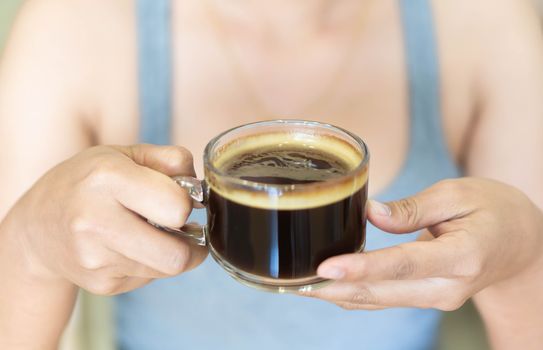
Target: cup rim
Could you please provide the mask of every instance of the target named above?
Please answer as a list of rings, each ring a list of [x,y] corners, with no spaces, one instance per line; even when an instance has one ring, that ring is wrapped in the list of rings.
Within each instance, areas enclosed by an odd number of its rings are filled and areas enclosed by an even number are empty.
[[[205,169],[210,171],[214,174],[219,176],[221,181],[225,180],[230,184],[236,185],[236,187],[249,188],[254,191],[272,191],[276,193],[280,193],[304,190],[309,190],[327,185],[331,185],[344,182],[354,177],[366,168],[369,162],[370,156],[369,150],[365,142],[357,135],[343,128],[327,123],[315,121],[299,119],[271,119],[267,120],[254,122],[243,124],[229,129],[219,134],[210,140],[206,146],[204,152],[204,165]],[[323,182],[318,182],[298,184],[272,184],[242,179],[228,174],[215,167],[210,158],[214,146],[224,137],[233,132],[241,129],[259,126],[275,125],[314,126],[327,128],[339,133],[343,133],[349,137],[361,148],[364,153],[363,157],[359,164],[353,169],[341,176],[329,179]]]

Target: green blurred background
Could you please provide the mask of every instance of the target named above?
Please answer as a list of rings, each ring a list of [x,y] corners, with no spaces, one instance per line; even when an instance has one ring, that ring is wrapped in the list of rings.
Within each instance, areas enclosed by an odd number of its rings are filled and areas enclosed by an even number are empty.
[[[71,350],[103,350],[112,349],[110,344],[113,338],[111,311],[111,301],[107,298],[90,296],[86,293],[82,293],[71,324],[63,342],[63,348]],[[485,339],[482,325],[472,304],[468,303],[460,310],[446,314],[443,323],[438,350],[483,350],[488,349]],[[0,56],[18,8],[23,0],[0,0]]]
[[[17,0],[1,0],[0,3],[0,50],[3,48],[6,36],[6,35],[13,20],[13,17],[19,5],[23,1]]]

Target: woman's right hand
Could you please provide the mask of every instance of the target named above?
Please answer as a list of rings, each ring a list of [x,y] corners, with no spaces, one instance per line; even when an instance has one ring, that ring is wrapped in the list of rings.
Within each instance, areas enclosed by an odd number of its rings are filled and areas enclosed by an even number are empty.
[[[207,249],[192,244],[177,236],[160,231],[147,223],[146,219],[167,227],[182,227],[192,209],[192,198],[168,176],[181,175],[195,176],[191,153],[183,147],[139,145],[129,147],[111,146],[100,146],[91,148],[58,165],[41,178],[16,204],[6,218],[10,223],[10,233],[32,274],[41,278],[66,280],[95,294],[112,295],[132,290],[148,283],[153,279],[177,275],[193,268],[202,262],[207,254]]]

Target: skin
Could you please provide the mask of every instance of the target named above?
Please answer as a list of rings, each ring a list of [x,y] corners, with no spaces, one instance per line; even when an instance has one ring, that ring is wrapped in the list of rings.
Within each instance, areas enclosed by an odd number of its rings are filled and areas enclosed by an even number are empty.
[[[457,310],[472,296],[484,319],[493,347],[497,349],[514,349],[520,346],[536,350],[542,343],[539,320],[543,271],[543,259],[541,255],[543,214],[528,197],[518,190],[499,182],[480,178],[464,178],[459,180],[445,180],[412,197],[385,204],[370,201],[369,220],[376,226],[386,232],[400,234],[423,230],[417,241],[367,253],[333,257],[322,263],[318,270],[319,276],[336,280],[331,286],[305,295],[327,300],[349,310],[372,310],[394,307],[434,308],[446,311]],[[508,213],[522,213],[521,219]]]
[[[201,155],[207,140],[229,127],[278,115],[304,116],[342,126],[364,137],[372,151],[372,193],[378,193],[393,180],[405,160],[409,121],[401,31],[395,0],[367,1],[363,10],[357,0],[211,2],[231,51],[244,69],[244,80],[233,69],[202,1],[177,1],[173,9],[175,50],[173,143],[180,146],[91,146],[137,143],[138,121],[137,69],[134,6],[130,0],[33,0],[24,5],[0,63],[0,236],[0,272],[9,282],[0,291],[0,349],[54,349],[71,312],[77,286],[99,294],[111,295],[134,289],[157,278],[176,275],[196,266],[205,256],[205,251],[148,226],[141,216],[170,227],[182,226],[193,204],[165,175],[201,175]],[[311,295],[354,310],[399,306],[433,307],[452,311],[472,296],[484,319],[491,342],[496,349],[537,349],[543,342],[539,328],[543,313],[542,243],[543,160],[535,150],[543,149],[543,99],[539,96],[543,85],[543,47],[537,19],[524,0],[434,1],[442,81],[442,105],[444,133],[450,153],[470,178],[441,182],[416,196],[383,206],[373,202],[368,209],[369,220],[384,231],[399,234],[428,227],[417,242],[367,254],[336,257],[320,265],[319,274],[339,280],[335,284]],[[326,87],[342,65],[348,63],[342,76],[331,89]],[[363,12],[365,25],[356,36]]]

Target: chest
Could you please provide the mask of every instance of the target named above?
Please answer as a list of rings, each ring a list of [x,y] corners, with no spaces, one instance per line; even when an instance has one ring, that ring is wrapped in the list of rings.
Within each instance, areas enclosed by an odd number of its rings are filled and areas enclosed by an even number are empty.
[[[337,41],[332,36],[295,50],[280,50],[275,47],[267,47],[249,35],[238,41],[220,36],[205,17],[187,15],[187,9],[174,13],[173,38],[173,142],[189,149],[194,155],[198,176],[202,175],[201,155],[208,140],[226,129],[245,123],[274,118],[300,118],[335,124],[356,133],[366,141],[372,153],[372,191],[379,191],[391,182],[400,169],[407,154],[410,134],[409,96],[404,37],[396,1],[384,1],[375,7],[367,18],[360,36]],[[457,159],[461,156],[463,138],[472,112],[472,101],[469,95],[469,75],[457,67],[459,59],[451,53],[457,43],[448,26],[439,20],[439,11],[436,11],[436,29],[440,43],[436,49],[440,58],[442,111],[440,122],[444,129],[445,141],[452,155]],[[114,131],[105,118],[103,143],[137,143],[137,129],[128,132],[119,128]],[[126,125],[137,125],[137,117],[126,114]]]

